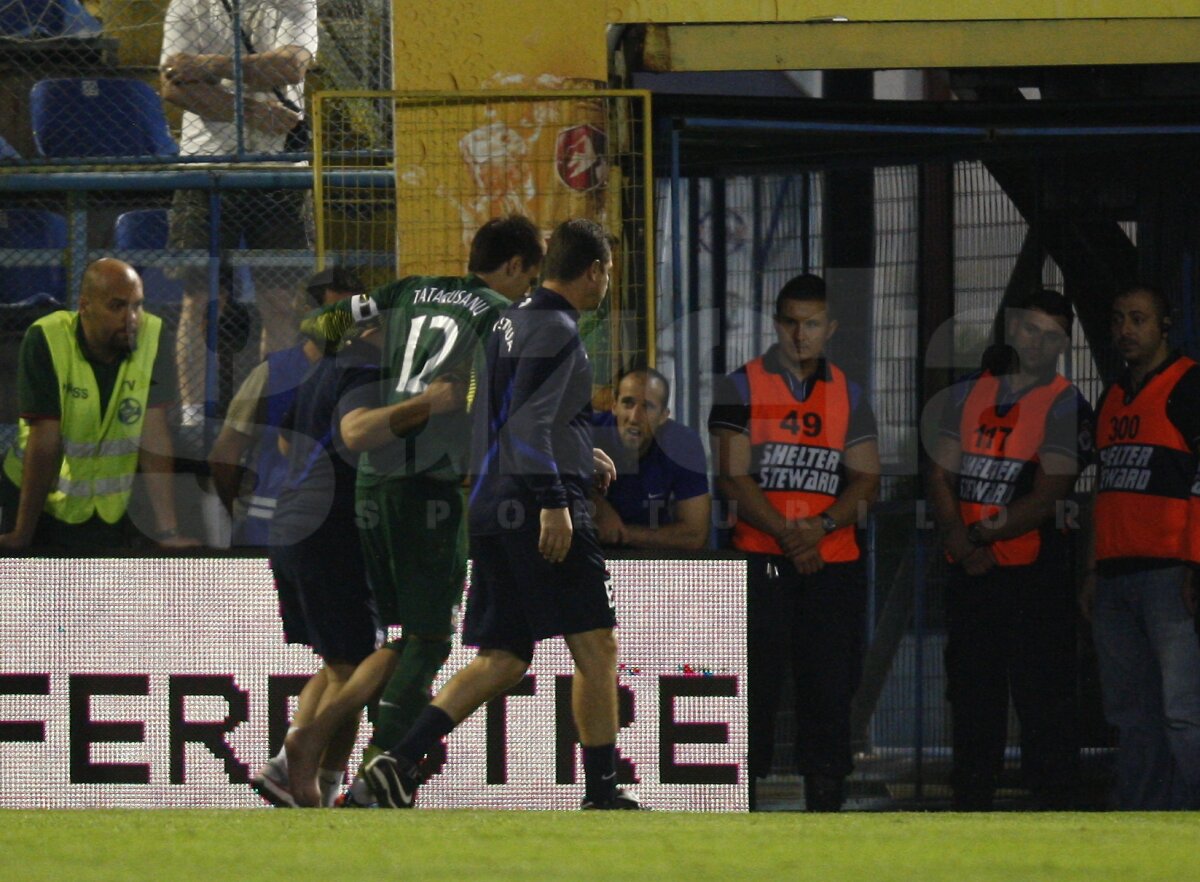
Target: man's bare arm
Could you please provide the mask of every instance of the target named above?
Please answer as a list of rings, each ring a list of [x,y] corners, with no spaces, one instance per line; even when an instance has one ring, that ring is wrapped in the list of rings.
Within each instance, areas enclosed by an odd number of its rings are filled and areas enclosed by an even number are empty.
[[[356,408],[346,413],[341,419],[339,426],[343,441],[351,451],[361,452],[380,448],[425,424],[432,415],[462,410],[465,406],[466,384],[457,379],[442,377],[434,380],[424,392],[402,402],[375,408]]]
[[[159,544],[169,547],[185,547],[197,545],[198,541],[179,536],[174,490],[174,454],[165,408],[153,407],[146,411],[139,455],[139,465],[147,484],[147,494],[158,531],[173,534],[158,540]]]
[[[1074,486],[1078,472],[1078,465],[1075,458],[1062,454],[1047,453],[1042,455],[1035,474],[1032,487],[1029,493],[1015,500],[1006,507],[1004,517],[995,521],[995,527],[985,520],[981,523],[979,533],[985,543],[1017,537],[1037,528],[1045,521],[1054,515],[1058,504],[1069,496]]]
[[[221,86],[202,83],[169,86],[164,82],[162,92],[163,99],[208,120],[219,122],[232,122],[235,118],[235,96]],[[285,107],[273,99],[265,100],[246,98],[243,104],[244,120],[249,128],[269,134],[282,135],[292,130],[301,115]]]
[[[226,511],[232,513],[234,504],[239,496],[244,469],[242,463],[242,458],[247,450],[253,445],[255,439],[238,431],[231,426],[225,425],[214,442],[207,459],[211,477],[219,498]]]
[[[61,465],[62,448],[60,420],[44,418],[31,422],[24,455],[22,481],[16,521],[12,532],[0,536],[0,548],[17,549],[27,547],[31,544],[48,495],[57,482]]]
[[[723,495],[734,505],[736,518],[779,539],[787,531],[788,525],[784,517],[768,501],[757,481],[749,473],[751,462],[751,445],[747,435],[730,429],[716,429],[711,432],[712,446],[716,460],[716,485]]]
[[[294,45],[287,45],[260,52],[243,54],[241,58],[243,83],[246,89],[264,92],[302,83],[314,57],[307,49]],[[177,53],[164,60],[160,68],[164,85],[188,85],[198,83],[215,84],[221,80],[232,81],[234,77],[234,60],[232,55],[218,54]]]
[[[927,493],[943,546],[953,560],[961,561],[973,551],[974,547],[968,539],[966,527],[960,516],[956,490],[957,477],[961,462],[961,447],[958,440],[948,436],[940,436],[935,440],[927,486]]]

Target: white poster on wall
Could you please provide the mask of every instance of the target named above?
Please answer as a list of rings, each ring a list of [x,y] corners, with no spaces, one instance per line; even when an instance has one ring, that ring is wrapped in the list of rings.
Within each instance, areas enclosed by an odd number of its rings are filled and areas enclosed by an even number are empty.
[[[271,576],[264,559],[0,559],[0,780],[0,808],[255,806],[263,804],[246,782],[283,736],[294,697],[318,663],[309,649],[284,644]],[[746,811],[745,563],[737,560],[611,560],[619,619],[621,714],[619,774],[655,810]],[[583,792],[582,764],[569,709],[572,665],[561,639],[540,644],[526,681],[464,722],[448,739],[447,760],[419,791],[422,807],[577,808]],[[456,642],[441,679],[469,662],[474,652]]]

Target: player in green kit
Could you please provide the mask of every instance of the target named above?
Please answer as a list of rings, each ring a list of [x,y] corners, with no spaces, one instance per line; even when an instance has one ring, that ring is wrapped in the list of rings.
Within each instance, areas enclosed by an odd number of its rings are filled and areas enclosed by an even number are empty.
[[[526,295],[537,277],[543,253],[541,233],[528,218],[514,216],[485,223],[474,235],[466,277],[411,276],[320,311],[305,322],[305,333],[338,342],[353,326],[382,325],[384,374],[377,406],[355,408],[344,414],[339,428],[349,449],[360,453],[356,497],[357,521],[370,583],[384,623],[402,627],[403,638],[378,651],[399,656],[379,699],[379,711],[365,760],[399,740],[428,701],[431,683],[447,657],[466,572],[466,542],[462,485],[470,449],[469,385],[482,358],[481,342],[490,334],[503,308]],[[377,664],[364,664],[360,683],[350,680],[340,699],[304,728],[290,730],[286,743],[292,795],[298,805],[317,805],[316,766],[325,742],[347,716],[373,699],[390,664],[383,656]],[[369,796],[361,786],[348,797],[350,804],[369,802]]]

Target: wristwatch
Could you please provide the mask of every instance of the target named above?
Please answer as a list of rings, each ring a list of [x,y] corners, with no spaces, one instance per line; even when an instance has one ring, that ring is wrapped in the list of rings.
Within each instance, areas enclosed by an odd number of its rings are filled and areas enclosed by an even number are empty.
[[[826,512],[821,514],[819,517],[822,528],[825,533],[828,534],[838,529],[838,524],[831,515]]]
[[[980,547],[989,544],[982,534],[982,528],[979,521],[970,525],[967,530],[967,536],[968,540],[973,546]]]

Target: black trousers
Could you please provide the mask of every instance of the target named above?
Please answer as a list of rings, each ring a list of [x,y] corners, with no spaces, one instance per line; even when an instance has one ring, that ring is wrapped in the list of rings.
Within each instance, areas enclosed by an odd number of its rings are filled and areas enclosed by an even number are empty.
[[[1077,616],[1071,555],[1064,542],[1054,541],[1044,546],[1039,560],[1029,566],[997,567],[980,577],[970,577],[958,566],[952,567],[946,598],[948,636],[945,661],[953,725],[953,760],[952,781],[956,802],[986,805],[992,798],[1003,763],[1010,694],[1021,724],[1022,773],[1027,785],[1050,804],[1068,799],[1073,795],[1078,767],[1076,630]]]
[[[815,574],[801,576],[784,556],[751,555],[748,565],[748,642],[750,774],[762,778],[770,773],[774,750],[776,716],[783,684],[790,666],[794,684],[796,729],[795,760],[798,773],[845,777],[852,771],[850,707],[861,679],[865,632],[866,590],[862,561],[827,565]]]

